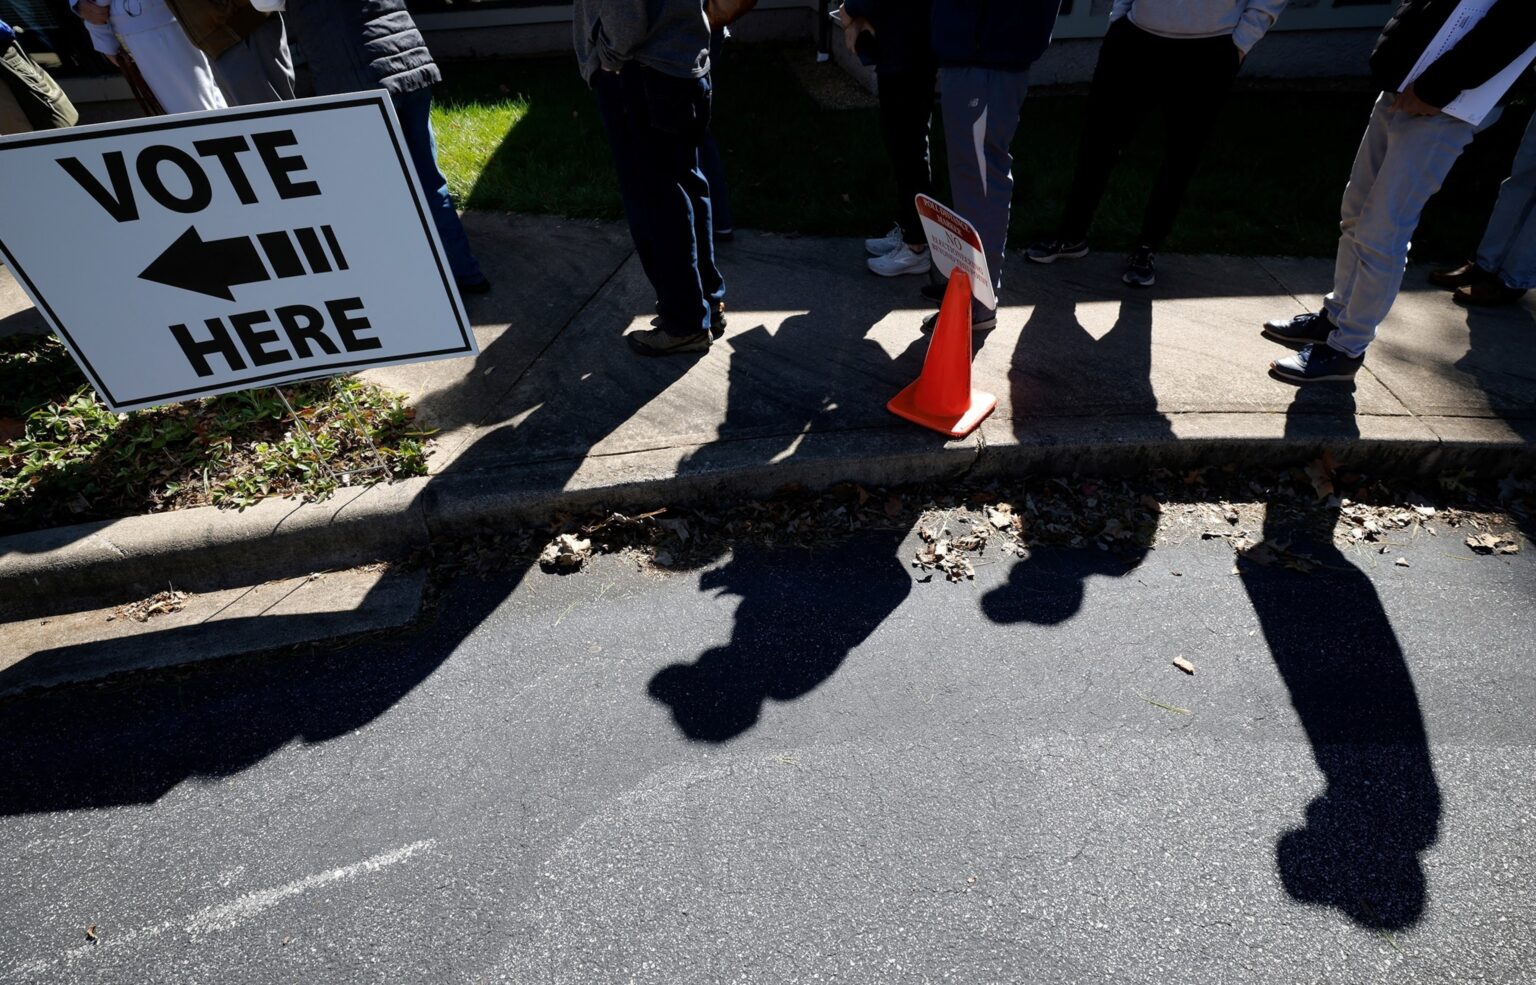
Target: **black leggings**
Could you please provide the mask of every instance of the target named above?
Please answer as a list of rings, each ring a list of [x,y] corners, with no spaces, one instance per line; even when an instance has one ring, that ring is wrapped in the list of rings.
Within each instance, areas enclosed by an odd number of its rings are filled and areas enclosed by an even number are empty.
[[[914,202],[917,193],[933,195],[929,143],[937,70],[931,68],[879,73],[878,82],[881,123],[886,148],[893,168],[897,189],[897,219],[907,243],[924,243],[925,238]]]
[[[1116,162],[1149,113],[1161,106],[1166,116],[1166,148],[1145,213],[1140,244],[1157,250],[1171,229],[1201,153],[1240,66],[1240,51],[1229,36],[1198,39],[1169,39],[1136,28],[1127,15],[1113,23],[1103,42],[1093,79],[1083,134],[1079,145],[1074,183],[1060,227],[1061,238],[1072,243],[1085,239]]]

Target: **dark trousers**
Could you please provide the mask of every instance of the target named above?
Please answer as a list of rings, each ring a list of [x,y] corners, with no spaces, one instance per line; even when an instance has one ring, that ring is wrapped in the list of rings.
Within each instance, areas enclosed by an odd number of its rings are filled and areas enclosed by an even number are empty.
[[[1123,16],[1112,25],[1102,44],[1092,84],[1083,133],[1079,144],[1074,183],[1060,229],[1061,238],[1070,242],[1084,240],[1117,160],[1147,115],[1160,107],[1165,113],[1166,148],[1144,216],[1140,245],[1159,248],[1171,229],[1218,112],[1233,83],[1240,64],[1239,50],[1229,36],[1201,39],[1171,39],[1149,34]]]
[[[709,185],[700,169],[699,149],[710,118],[711,92],[709,79],[676,78],[630,62],[621,73],[599,71],[592,81],[614,161],[626,216],[639,259],[656,293],[660,328],[679,336],[691,335],[709,329],[711,306],[724,298],[724,284],[715,262]]]
[[[720,233],[734,231],[734,220],[730,204],[730,199],[723,158],[711,128],[706,129],[705,136],[700,149],[701,168],[709,183],[713,230]],[[720,54],[725,38],[725,28],[717,28],[711,33],[710,54],[711,76],[713,81],[715,69],[720,63]]]
[[[73,126],[78,121],[78,114],[67,96],[49,74],[26,53],[17,42],[0,40],[0,79],[11,91],[31,126],[38,130]]]
[[[916,244],[926,241],[914,202],[916,194],[934,195],[929,148],[929,137],[933,111],[937,68],[931,67],[898,71],[880,71],[878,75],[880,118],[885,145],[894,173],[897,189],[897,219],[907,243]]]

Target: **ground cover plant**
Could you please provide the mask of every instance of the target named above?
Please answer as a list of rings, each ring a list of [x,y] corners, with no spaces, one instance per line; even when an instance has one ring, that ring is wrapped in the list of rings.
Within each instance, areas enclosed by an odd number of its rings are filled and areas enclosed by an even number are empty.
[[[284,388],[303,425],[303,432],[272,387],[119,415],[102,405],[61,344],[50,336],[0,337],[0,534],[205,504],[243,508],[270,494],[321,498],[345,482],[426,474],[424,439],[403,399],[353,377],[338,377]],[[337,473],[383,465],[387,470],[355,478]]]

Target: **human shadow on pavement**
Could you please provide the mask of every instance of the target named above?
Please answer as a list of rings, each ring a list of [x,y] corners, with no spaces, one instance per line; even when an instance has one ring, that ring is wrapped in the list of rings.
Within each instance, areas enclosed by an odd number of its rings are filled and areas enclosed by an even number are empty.
[[[833,675],[851,651],[867,639],[909,595],[913,579],[898,554],[904,531],[883,531],[862,535],[853,550],[836,549],[810,556],[802,552],[741,550],[720,568],[703,574],[700,589],[740,597],[730,640],[687,663],[672,663],[653,676],[647,689],[651,698],[669,709],[679,730],[691,740],[718,744],[735,738],[755,726],[767,700],[790,701],[804,696]],[[882,381],[892,393],[920,371],[928,339],[920,335],[893,358],[873,339],[840,343],[815,344],[815,339],[835,339],[839,326],[812,312],[787,318],[774,334],[759,326],[733,338],[727,409],[720,440],[697,449],[679,468],[679,473],[706,473],[725,464],[742,467],[742,446],[727,447],[725,437],[756,436],[756,455],[764,464],[792,451],[803,434],[828,428],[849,409],[837,405],[849,394],[878,392]],[[944,445],[942,436],[915,430],[896,439],[910,450]],[[859,319],[875,325],[885,313],[870,310]],[[805,361],[785,374],[783,359]],[[758,425],[775,422],[770,432]]]
[[[912,578],[899,556],[903,531],[883,531],[860,536],[855,542],[812,557],[800,552],[741,549],[723,567],[704,573],[699,588],[741,598],[729,642],[707,650],[690,663],[671,663],[650,680],[647,691],[653,699],[669,708],[679,730],[694,742],[723,743],[755,727],[767,700],[786,702],[801,698],[830,679],[854,649],[864,642],[902,603],[912,590]]]
[[[1497,415],[1506,423],[1515,437],[1528,444],[1536,444],[1536,336],[1536,316],[1522,303],[1510,308],[1492,310],[1469,306],[1464,309],[1469,332],[1468,352],[1455,364],[1456,368],[1471,375]],[[1511,510],[1528,539],[1536,539],[1536,511]]]
[[[457,593],[435,621],[385,645],[361,642],[338,651],[303,648],[304,657],[237,658],[159,673],[146,683],[128,682],[121,688],[72,687],[6,699],[0,721],[0,816],[154,801],[190,777],[227,777],[249,768],[290,741],[321,742],[367,725],[412,692],[501,604],[530,566],[528,562],[511,561],[500,591]],[[489,432],[451,464],[438,479],[503,482],[506,472],[486,469],[538,437],[558,432],[569,448],[577,441],[595,445],[698,364],[695,360],[640,360],[623,351],[620,335],[637,313],[628,313],[597,341],[620,352],[609,369],[624,376],[624,386],[611,386],[605,373],[570,374],[556,387],[537,391],[526,405],[502,406],[506,421],[521,417],[518,424]],[[327,628],[330,614],[255,617],[225,622],[226,631],[260,636],[276,621]],[[554,469],[571,475],[583,460],[579,446],[571,457],[540,464],[546,480]],[[182,630],[153,634],[173,649]],[[91,655],[75,647],[69,657],[88,663]],[[107,649],[111,640],[86,646]],[[48,661],[49,652],[27,658]]]
[[[1429,893],[1419,855],[1437,841],[1441,798],[1414,683],[1404,654],[1372,581],[1333,544],[1339,509],[1336,497],[1316,520],[1296,530],[1284,520],[1276,502],[1267,509],[1262,541],[1277,557],[1307,557],[1306,574],[1279,563],[1239,562],[1242,582],[1327,786],[1307,807],[1302,825],[1284,833],[1275,844],[1276,863],[1285,891],[1297,901],[1334,908],[1361,926],[1389,930],[1411,926],[1422,917]],[[1353,399],[1342,400],[1340,387],[1300,388],[1287,414],[1287,436],[1315,433],[1320,423],[1357,436]]]
[[[1151,358],[1152,301],[1135,295],[1122,300],[1116,323],[1097,341],[1075,318],[1073,302],[1060,296],[1041,299],[1021,334],[1009,378],[1015,426],[1022,432],[1035,417],[1059,414],[1064,406],[1080,413],[1100,412],[1133,420],[1140,434],[1150,441],[1172,441],[1174,435],[1166,417],[1159,413],[1150,380]],[[1084,557],[1068,557],[1061,551],[1036,551],[1012,565],[1007,583],[983,595],[981,610],[991,621],[1003,624],[1026,622],[1048,625],[1064,624],[1081,610],[1089,577],[1121,577],[1138,568],[1151,548],[1154,526],[1118,543],[1116,550],[1084,552]]]

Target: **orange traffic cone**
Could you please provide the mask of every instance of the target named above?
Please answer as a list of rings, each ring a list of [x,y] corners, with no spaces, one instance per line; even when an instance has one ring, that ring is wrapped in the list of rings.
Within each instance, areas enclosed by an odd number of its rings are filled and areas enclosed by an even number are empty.
[[[898,393],[886,406],[891,412],[913,422],[956,438],[967,436],[996,408],[995,395],[971,389],[972,325],[972,292],[969,275],[956,268],[950,278],[919,379]]]

